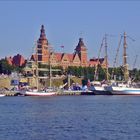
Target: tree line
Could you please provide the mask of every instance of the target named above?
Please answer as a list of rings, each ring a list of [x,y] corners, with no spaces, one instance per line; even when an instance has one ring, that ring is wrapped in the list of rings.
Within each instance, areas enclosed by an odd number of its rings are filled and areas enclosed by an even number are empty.
[[[94,78],[95,72],[95,67],[83,67],[69,66],[68,68],[64,69],[61,66],[57,67],[53,67],[53,69],[57,69],[61,70],[57,72],[57,71],[52,72],[52,75],[62,75],[62,74],[66,75],[70,75],[87,79],[91,80],[91,81],[96,79]],[[6,74],[10,75],[13,72],[23,73],[24,71],[24,67],[11,66],[5,59],[1,59],[0,62],[0,74]],[[115,77],[115,80],[119,81],[123,80],[123,67],[119,66],[121,67],[114,68],[110,68],[108,69],[109,73],[109,79],[114,79]],[[134,68],[133,70],[129,70],[129,76],[135,81],[140,81],[140,69]],[[97,74],[98,72],[98,80],[101,81],[105,79],[106,79],[106,69],[103,68],[99,66],[98,69]],[[112,78],[112,74],[113,72],[113,76]],[[40,74],[43,75],[43,73]],[[48,65],[47,67],[49,67]]]
[[[10,75],[11,73],[17,71],[15,72],[19,72],[22,73],[23,71],[23,67],[14,66],[10,65],[6,59],[1,59],[0,62],[0,74],[5,74]]]

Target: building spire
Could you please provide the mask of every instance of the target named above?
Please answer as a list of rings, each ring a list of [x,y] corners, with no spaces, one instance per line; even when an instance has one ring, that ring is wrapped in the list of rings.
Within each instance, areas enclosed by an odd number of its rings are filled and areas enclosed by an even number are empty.
[[[44,30],[44,25],[41,26],[40,35],[41,40],[42,39],[46,39],[45,28]]]
[[[45,25],[41,25],[40,34],[40,36],[37,42],[37,50],[38,58],[37,56],[38,61],[47,62],[48,62],[49,58],[49,54],[48,41],[46,37],[44,26]]]
[[[78,52],[83,50],[86,51],[87,50],[85,45],[83,41],[83,38],[79,38],[79,41],[77,46],[76,47],[75,51]]]
[[[83,38],[79,38],[79,41],[78,45],[81,46],[85,46],[83,40]]]
[[[46,37],[44,26],[45,25],[41,25],[40,36],[38,40],[39,45],[40,44],[44,44],[48,45],[48,41]]]
[[[79,38],[79,40],[78,44],[75,49],[75,54],[79,54],[78,55],[81,61],[81,64],[79,65],[83,66],[87,66],[87,49],[83,41],[83,38]]]

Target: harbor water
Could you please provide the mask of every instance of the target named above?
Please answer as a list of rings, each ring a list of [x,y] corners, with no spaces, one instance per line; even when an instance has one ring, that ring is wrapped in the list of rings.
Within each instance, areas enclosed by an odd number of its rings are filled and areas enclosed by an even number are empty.
[[[53,96],[51,97],[6,97],[0,98],[0,140],[129,140],[140,140],[140,96]]]

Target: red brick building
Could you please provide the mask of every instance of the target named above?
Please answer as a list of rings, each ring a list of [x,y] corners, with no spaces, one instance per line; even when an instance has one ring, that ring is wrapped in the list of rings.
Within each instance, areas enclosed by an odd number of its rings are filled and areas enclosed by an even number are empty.
[[[13,57],[9,56],[11,57],[6,57],[5,59],[7,60],[10,65],[17,66],[24,66],[26,62],[25,58],[21,55],[19,54],[18,54]]]
[[[89,67],[87,66],[93,67],[97,65],[98,63],[99,62],[100,65],[104,65],[104,58],[100,59],[99,61],[97,59],[90,59],[88,62],[87,53],[87,48],[84,43],[82,38],[79,38],[79,41],[77,46],[76,47],[74,52],[70,54],[71,53],[64,53],[50,52],[51,48],[46,37],[44,26],[42,24],[40,32],[40,36],[37,42],[37,55],[32,55],[31,59],[34,60],[39,59],[37,60],[46,63],[52,62],[51,63],[51,65],[54,66],[62,66],[64,69],[68,67],[69,66],[76,66]]]
[[[99,61],[98,58],[93,58],[89,60],[89,67],[95,67],[99,64],[100,65],[104,68],[106,68],[106,63],[104,58],[99,58]]]
[[[68,67],[69,66],[75,66],[90,67],[94,67],[98,64],[103,67],[107,66],[105,64],[105,59],[100,57],[99,62],[97,58],[93,58],[89,60],[88,59],[87,52],[87,48],[84,43],[83,38],[79,38],[78,44],[77,45],[73,53],[68,53],[52,52],[51,49],[52,49],[50,46],[46,37],[44,26],[42,24],[40,32],[40,36],[37,42],[37,46],[36,53],[31,56],[31,60],[35,61],[36,60],[40,61],[41,62],[48,63],[48,65],[51,61],[51,65],[54,66],[62,66],[64,69]],[[18,54],[13,57],[6,57],[6,59],[10,65],[19,66],[24,66],[26,62],[25,58],[22,55]]]

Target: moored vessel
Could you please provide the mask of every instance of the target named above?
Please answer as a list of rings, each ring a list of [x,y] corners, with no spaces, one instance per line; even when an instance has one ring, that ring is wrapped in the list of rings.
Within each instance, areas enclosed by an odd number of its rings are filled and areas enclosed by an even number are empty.
[[[113,85],[106,87],[106,90],[111,92],[113,96],[114,95],[140,95],[140,88],[125,86],[127,85],[119,86],[114,86]]]
[[[109,91],[114,95],[140,95],[140,89],[139,87],[135,87],[132,83],[132,81],[130,77],[129,78],[129,73],[127,61],[127,54],[126,50],[127,46],[126,39],[127,36],[125,32],[124,31],[123,39],[124,37],[123,50],[123,67],[124,81],[120,83],[116,83],[116,82],[111,85],[112,86],[108,86],[107,85],[106,90]]]
[[[7,96],[4,94],[0,94],[0,98],[1,97]]]
[[[39,90],[35,91],[34,90],[32,91],[25,91],[24,94],[26,96],[49,96],[56,95],[56,92],[54,91],[37,91]]]

